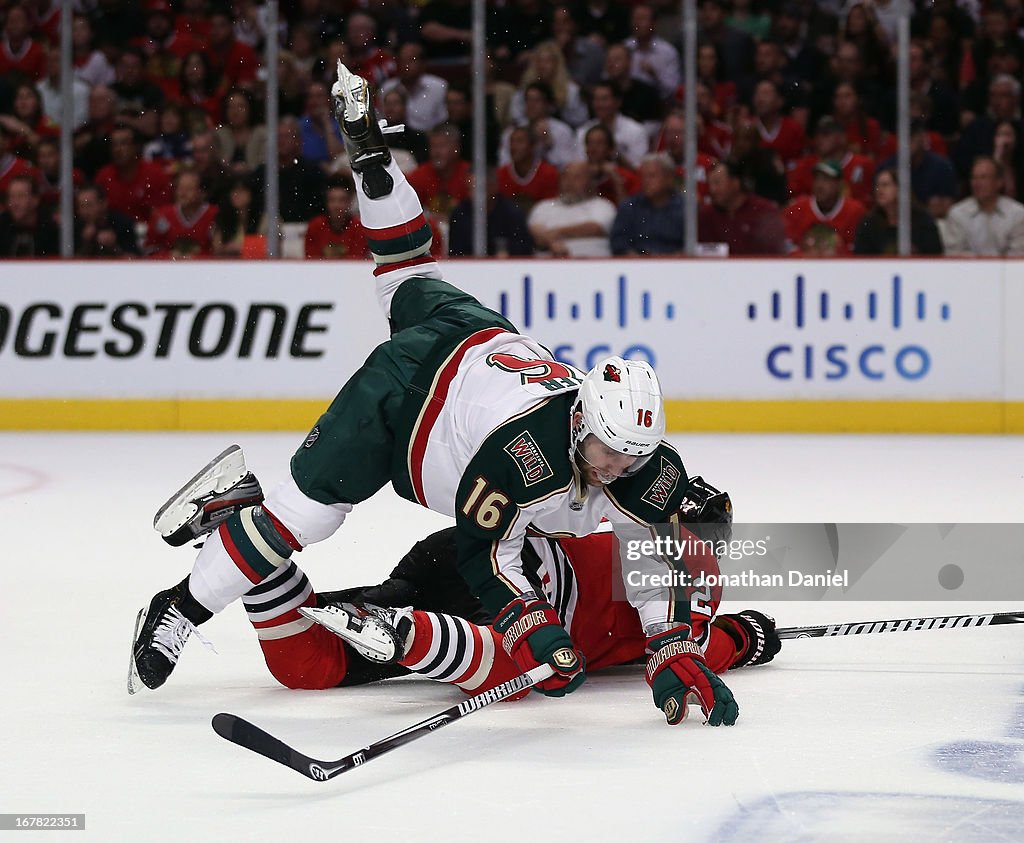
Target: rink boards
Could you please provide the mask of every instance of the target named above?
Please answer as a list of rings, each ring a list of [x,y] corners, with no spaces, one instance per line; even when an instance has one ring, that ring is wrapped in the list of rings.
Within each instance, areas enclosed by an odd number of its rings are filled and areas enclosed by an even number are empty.
[[[446,262],[445,275],[548,346],[559,359],[586,369],[608,353],[649,361],[657,368],[668,400],[670,430],[1024,432],[1024,285],[1024,267],[1017,261],[652,260]],[[375,345],[388,338],[367,263],[338,262],[7,262],[0,297],[0,429],[306,429]]]

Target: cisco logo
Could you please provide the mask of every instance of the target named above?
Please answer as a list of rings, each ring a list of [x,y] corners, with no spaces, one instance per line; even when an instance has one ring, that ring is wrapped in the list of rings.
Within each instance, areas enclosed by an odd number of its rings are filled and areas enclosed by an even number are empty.
[[[535,325],[567,319],[573,322],[604,323],[621,329],[641,327],[643,323],[675,321],[677,308],[673,302],[657,303],[650,291],[632,292],[626,276],[620,273],[612,293],[596,289],[591,296],[565,301],[561,292],[537,293],[531,275],[524,275],[519,292],[503,291],[499,294],[498,311],[528,333]],[[585,371],[590,369],[605,357],[614,354],[627,359],[645,361],[656,367],[657,361],[653,348],[646,343],[629,341],[616,346],[605,343],[584,346],[568,343],[556,344],[551,350],[557,360]]]
[[[874,324],[883,329],[882,333],[897,332],[910,325],[931,321],[948,322],[952,311],[948,303],[941,303],[937,309],[930,309],[925,292],[906,293],[900,275],[893,276],[889,290],[884,292],[869,291],[864,302],[842,301],[825,289],[815,296],[808,296],[804,276],[796,275],[792,300],[786,304],[780,291],[773,291],[767,311],[760,314],[756,303],[747,304],[747,319],[753,321],[769,319],[780,323],[790,321],[800,331],[811,325],[853,323],[867,328]],[[765,357],[766,370],[774,379],[833,380],[855,377],[876,381],[896,378],[914,382],[927,377],[933,361],[927,348],[917,343],[901,343],[897,336],[896,341],[859,343],[781,343],[770,348]]]

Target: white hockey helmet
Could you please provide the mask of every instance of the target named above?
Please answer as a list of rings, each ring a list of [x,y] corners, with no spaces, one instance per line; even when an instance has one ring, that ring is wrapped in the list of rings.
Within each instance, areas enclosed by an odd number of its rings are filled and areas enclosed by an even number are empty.
[[[608,448],[618,453],[637,458],[620,476],[628,476],[637,472],[644,465],[663,439],[666,429],[663,394],[657,376],[648,363],[612,356],[602,360],[585,375],[572,413],[580,412],[582,417],[572,428],[572,458],[583,457],[583,447],[587,436],[591,435]]]

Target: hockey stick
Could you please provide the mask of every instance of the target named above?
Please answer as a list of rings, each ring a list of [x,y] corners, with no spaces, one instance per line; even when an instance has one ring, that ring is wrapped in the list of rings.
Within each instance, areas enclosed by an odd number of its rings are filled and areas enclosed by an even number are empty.
[[[946,616],[858,622],[817,626],[778,628],[776,633],[780,639],[841,636],[871,633],[893,632],[980,627],[1005,624],[1024,623],[1024,612],[1005,612],[991,614]]]
[[[550,665],[542,664],[526,673],[464,701],[401,731],[334,761],[320,761],[305,755],[240,717],[226,713],[218,713],[213,717],[212,726],[221,737],[288,767],[315,781],[326,781],[399,747],[433,732],[465,716],[544,681],[555,672]]]

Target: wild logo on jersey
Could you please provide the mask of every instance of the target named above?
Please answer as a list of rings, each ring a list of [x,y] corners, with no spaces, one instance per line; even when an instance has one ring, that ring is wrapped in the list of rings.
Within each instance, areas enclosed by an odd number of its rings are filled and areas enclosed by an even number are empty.
[[[527,431],[523,431],[502,449],[511,456],[520,472],[527,487],[553,476],[553,471],[531,434]]]
[[[519,373],[522,385],[538,384],[553,392],[577,388],[582,382],[582,373],[566,365],[553,360],[527,359],[505,353],[492,353],[485,358],[488,365],[511,373]]]
[[[657,478],[642,496],[642,500],[660,509],[664,509],[666,504],[676,487],[681,475],[680,471],[666,458],[661,457],[661,470]]]
[[[605,366],[603,377],[606,382],[613,382],[617,383],[621,382],[621,372],[619,368],[610,363]]]

